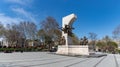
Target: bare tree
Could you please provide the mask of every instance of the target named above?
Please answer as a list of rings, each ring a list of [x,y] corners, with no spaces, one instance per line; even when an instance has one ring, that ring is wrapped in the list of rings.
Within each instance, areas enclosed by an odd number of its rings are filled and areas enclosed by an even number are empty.
[[[52,46],[52,42],[55,42],[61,35],[61,31],[59,30],[59,26],[57,21],[52,17],[48,16],[50,17],[48,17],[43,21],[41,23],[41,29],[44,30],[45,34],[45,37],[44,37],[46,44],[48,44],[50,50]]]
[[[105,37],[104,36],[102,40],[106,42],[107,43],[113,40],[107,35]]]
[[[38,38],[37,37],[36,35],[37,33],[37,27],[35,23],[31,22],[21,22],[18,24],[18,28],[17,29],[20,33],[23,41],[24,41],[22,45],[24,46],[28,46],[27,45],[26,43],[28,39],[32,41],[33,41]]]
[[[17,29],[17,25],[15,24],[10,24],[12,25],[8,24],[5,30],[4,36],[6,37],[9,44],[9,46],[16,47],[14,46],[18,46],[18,42],[21,37],[20,33]]]
[[[118,42],[119,45],[120,43],[120,25],[119,25],[113,30],[112,35],[113,33],[113,39]]]
[[[96,46],[97,34],[92,32],[90,32],[89,35],[89,39],[91,40],[91,44],[89,45],[91,45],[91,49],[96,50]]]
[[[78,45],[79,43],[79,38],[74,34],[73,33],[71,37],[70,37],[73,43],[72,46],[73,44]]]
[[[25,38],[33,40],[36,38],[37,26],[36,27],[35,23],[31,22],[21,22],[18,26],[19,31],[23,34],[21,35],[24,35],[24,39]]]
[[[109,36],[105,36],[105,38],[104,36],[102,40],[104,43],[104,45],[105,51],[109,52],[107,51],[111,52],[115,52],[116,50],[114,49],[118,48],[118,44],[112,40]]]
[[[4,35],[5,29],[4,25],[1,23],[0,24],[0,36],[2,37]]]
[[[4,36],[5,28],[3,24],[1,22],[0,25],[0,37],[2,38]],[[0,47],[2,47],[2,42],[0,42]]]
[[[48,34],[46,35],[52,36],[53,34],[54,32],[55,34],[55,30],[58,30],[59,26],[57,21],[52,17],[48,16],[50,17],[48,17],[43,21],[41,23],[41,28]]]

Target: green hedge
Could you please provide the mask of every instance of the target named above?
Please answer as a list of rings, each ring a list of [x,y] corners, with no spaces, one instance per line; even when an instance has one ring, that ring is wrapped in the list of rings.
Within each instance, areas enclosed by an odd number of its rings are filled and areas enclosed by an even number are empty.
[[[41,48],[0,48],[0,52],[9,51],[15,51],[16,52],[23,51],[27,52],[32,51],[43,51],[43,49]]]
[[[13,48],[0,48],[0,52],[7,51],[14,51],[18,49]]]

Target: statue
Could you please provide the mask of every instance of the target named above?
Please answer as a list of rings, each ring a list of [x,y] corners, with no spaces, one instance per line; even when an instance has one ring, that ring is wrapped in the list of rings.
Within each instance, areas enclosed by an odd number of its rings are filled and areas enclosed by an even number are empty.
[[[73,30],[72,25],[75,20],[76,20],[77,16],[75,14],[71,14],[62,18],[62,38],[64,35],[65,40],[65,44],[67,47],[69,43],[70,45],[70,41],[69,36],[72,36],[72,28]]]
[[[73,30],[72,26],[74,22],[77,18],[78,17],[74,14],[71,14],[62,18],[62,35],[59,40],[59,44],[61,45],[58,45],[58,49],[56,53],[57,54],[70,55],[74,56],[75,55],[89,55],[89,51],[87,43],[88,43],[88,41],[86,37],[82,38],[81,37],[80,44],[82,45],[74,45],[74,40],[71,40],[73,39],[69,36],[72,36],[73,32],[72,34],[72,28]]]
[[[88,44],[88,40],[84,35],[84,37],[80,39],[80,45],[87,45]]]
[[[72,29],[75,29],[73,28],[69,25],[65,25],[65,28],[62,29],[63,32],[68,34],[68,36],[72,36],[73,32],[72,34]]]
[[[81,38],[80,41],[80,45],[83,45],[83,38]]]
[[[64,36],[60,38],[59,43],[61,45],[65,45],[66,41]]]

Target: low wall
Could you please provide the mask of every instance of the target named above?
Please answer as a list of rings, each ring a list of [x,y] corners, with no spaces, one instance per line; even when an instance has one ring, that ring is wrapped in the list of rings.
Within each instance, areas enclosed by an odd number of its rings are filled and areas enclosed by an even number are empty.
[[[89,55],[89,50],[88,45],[69,45],[67,46],[63,45],[59,45],[58,48],[57,52],[55,53],[58,54],[71,55]]]

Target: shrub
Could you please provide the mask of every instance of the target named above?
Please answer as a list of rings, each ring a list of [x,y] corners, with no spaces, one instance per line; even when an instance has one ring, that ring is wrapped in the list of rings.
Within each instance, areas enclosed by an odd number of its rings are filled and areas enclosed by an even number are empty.
[[[43,49],[39,47],[35,48],[33,47],[30,47],[26,48],[0,48],[0,52],[9,51],[21,52],[22,51],[28,52],[35,51],[48,51],[48,49]]]

